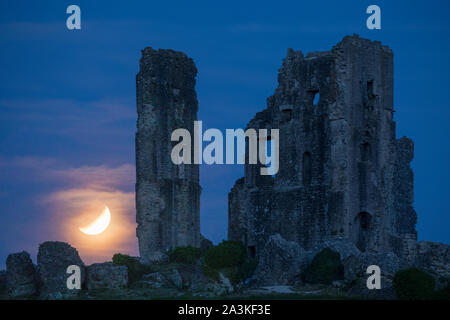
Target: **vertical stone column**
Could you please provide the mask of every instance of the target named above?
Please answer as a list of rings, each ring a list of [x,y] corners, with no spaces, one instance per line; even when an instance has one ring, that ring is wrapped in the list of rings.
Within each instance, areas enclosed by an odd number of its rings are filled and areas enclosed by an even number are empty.
[[[138,117],[136,139],[136,188],[137,232],[140,254],[144,261],[153,261],[161,259],[166,250],[179,246],[200,246],[200,237],[199,204],[201,188],[199,184],[199,165],[191,164],[174,165],[171,160],[171,148],[177,142],[171,142],[171,135],[174,130],[180,128],[187,129],[191,134],[191,139],[193,144],[193,125],[197,117],[198,105],[195,88],[197,70],[193,61],[183,53],[170,50],[155,50],[148,47],[143,50],[140,62],[140,69],[136,79]],[[193,149],[191,156],[193,160]]]

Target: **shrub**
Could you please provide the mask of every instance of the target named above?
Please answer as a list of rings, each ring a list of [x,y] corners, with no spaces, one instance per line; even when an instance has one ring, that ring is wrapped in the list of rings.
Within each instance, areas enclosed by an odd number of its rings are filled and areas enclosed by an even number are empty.
[[[435,293],[434,298],[438,300],[450,300],[450,284],[447,285],[447,286],[439,290]]]
[[[218,245],[211,248],[206,252],[202,260],[202,269],[205,275],[216,280],[219,279],[219,272],[221,272],[227,277],[228,277],[231,283],[235,284],[250,277],[256,268],[257,264],[257,260],[249,257],[247,255],[246,249],[242,243],[237,241],[223,241]]]
[[[206,277],[216,280],[219,280],[219,270],[215,269],[210,267],[204,263],[202,263],[202,271]]]
[[[124,254],[117,253],[113,256],[112,260],[114,264],[118,265],[127,266],[128,272],[128,280],[130,284],[136,281],[141,279],[144,274],[152,272],[150,266],[140,263],[138,259]]]
[[[173,262],[192,264],[196,262],[200,257],[201,255],[201,249],[190,246],[185,246],[187,247],[177,247],[168,253],[170,261]]]
[[[344,278],[344,268],[342,263],[340,259],[340,255],[339,253],[328,248],[325,248],[315,255],[315,256],[310,264],[305,270],[302,275],[302,279],[304,282],[311,283],[331,284],[335,280],[340,280]]]
[[[203,259],[203,263],[209,267],[215,269],[235,267],[239,266],[243,264],[246,258],[246,250],[244,246],[241,242],[235,241],[222,241],[220,244],[209,249],[205,254]]]
[[[404,300],[421,300],[433,298],[434,292],[435,281],[433,277],[420,269],[412,268],[397,271],[394,277],[393,284],[395,290],[398,298]]]
[[[248,257],[247,258],[241,266],[239,272],[239,278],[243,280],[245,280],[251,277],[254,273],[256,269],[258,264],[258,260],[256,258]]]

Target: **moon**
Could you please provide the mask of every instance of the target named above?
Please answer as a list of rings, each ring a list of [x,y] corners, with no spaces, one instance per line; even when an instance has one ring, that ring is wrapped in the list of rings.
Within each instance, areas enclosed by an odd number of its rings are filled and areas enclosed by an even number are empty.
[[[97,235],[103,232],[107,229],[109,225],[111,220],[111,216],[109,208],[106,205],[105,208],[101,215],[93,222],[89,225],[80,229],[80,231],[88,235]]]

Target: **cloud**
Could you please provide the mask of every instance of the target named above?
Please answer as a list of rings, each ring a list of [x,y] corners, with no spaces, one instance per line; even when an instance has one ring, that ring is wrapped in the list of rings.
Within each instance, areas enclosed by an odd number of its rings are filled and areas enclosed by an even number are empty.
[[[96,190],[112,190],[119,188],[128,189],[129,187],[134,185],[135,177],[135,166],[128,164],[124,164],[117,167],[110,167],[105,165],[95,166],[85,166],[74,168],[54,170],[51,172],[54,178],[65,180],[73,184],[82,186]]]
[[[137,255],[137,241],[135,233],[136,226],[135,222],[134,199],[134,192],[125,192],[118,190],[106,190],[101,191],[87,187],[83,188],[80,187],[53,192],[45,197],[44,201],[50,204],[52,211],[52,222],[60,227],[60,237],[71,244],[78,249],[84,261],[91,262],[98,262],[110,260],[113,254],[120,252]],[[79,228],[87,226],[99,216],[106,205],[111,210],[111,225],[102,233],[95,236],[86,235],[80,232]]]
[[[112,255],[119,252],[138,256],[135,215],[135,195],[134,191],[135,173],[135,166],[127,163],[116,166],[103,165],[74,167],[66,164],[56,159],[35,157],[20,157],[10,158],[0,157],[0,168],[3,172],[7,171],[11,174],[7,178],[19,177],[18,186],[22,186],[31,179],[35,185],[42,186],[42,191],[32,197],[25,194],[22,199],[26,201],[30,208],[20,210],[20,216],[15,212],[7,212],[2,218],[2,225],[12,229],[26,231],[26,241],[33,242],[31,246],[36,246],[43,241],[56,240],[68,242],[77,249],[85,263],[101,262],[111,260]],[[106,205],[111,211],[111,224],[102,234],[95,236],[86,235],[80,232],[79,228],[88,225],[100,215]],[[14,240],[14,236],[9,240],[23,244],[23,239]],[[12,210],[18,210],[16,205]],[[2,191],[0,196],[6,193]]]
[[[135,228],[136,230],[135,215],[135,196],[134,192],[135,168],[132,164],[124,164],[116,167],[112,167],[104,165],[61,169],[54,170],[50,169],[48,173],[49,178],[64,182],[68,187],[47,194],[42,197],[42,201],[51,207],[53,221],[60,227],[65,239],[78,248],[83,258],[88,262],[110,260],[113,254],[119,252],[137,255]],[[86,235],[80,232],[79,228],[87,225],[96,219],[102,211],[104,206],[108,206],[111,212],[112,218],[110,227],[102,234],[95,236]]]
[[[99,134],[107,132],[111,125],[119,123],[125,120],[132,120],[136,119],[136,115],[134,107],[119,99],[103,99],[95,101],[79,101],[68,99],[4,99],[0,101],[0,108],[3,120],[10,120],[37,126],[32,130],[46,131],[58,134],[79,135],[79,134],[95,132]],[[45,124],[52,126],[49,128]]]
[[[76,161],[80,164],[94,160],[116,164],[132,159],[136,116],[134,104],[120,99],[110,98],[92,101],[79,101],[68,99],[0,99],[0,113],[2,114],[0,122],[1,131],[6,133],[0,137],[1,144],[11,148],[10,154],[46,154],[52,157],[60,157],[62,152],[65,152],[64,157],[72,162]]]

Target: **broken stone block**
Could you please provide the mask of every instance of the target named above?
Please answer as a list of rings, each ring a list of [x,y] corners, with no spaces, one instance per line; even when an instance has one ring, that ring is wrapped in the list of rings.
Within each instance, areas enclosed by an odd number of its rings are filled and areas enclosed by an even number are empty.
[[[393,281],[391,277],[386,277],[382,275],[381,278],[381,289],[367,289],[367,278],[363,277],[356,280],[354,285],[348,291],[350,295],[360,298],[368,299],[383,300],[392,300],[397,298],[393,285]]]
[[[115,265],[111,262],[107,262],[105,263],[98,263],[90,265],[86,269],[86,285],[88,290],[97,289],[118,289],[125,288],[128,283],[128,270],[126,266],[121,266]]]
[[[207,278],[202,275],[198,275],[196,280],[191,283],[189,290],[194,296],[205,297],[217,297],[226,295],[234,292],[234,288],[229,279],[221,273],[219,273],[219,280],[214,280]]]
[[[324,241],[315,247],[314,250],[316,253],[320,251],[325,248],[328,248],[334,251],[339,253],[342,260],[345,259],[350,256],[356,256],[360,254],[361,253],[358,249],[353,242],[347,239],[334,239],[332,240]]]
[[[141,280],[138,281],[138,286],[144,287],[157,288],[168,287],[171,285],[170,284],[166,277],[165,277],[159,272],[156,272],[152,273],[146,274],[142,276]]]
[[[232,293],[234,290],[234,288],[229,279],[221,272],[219,272],[220,282],[222,286],[225,290],[227,294]]]
[[[214,246],[212,241],[208,239],[202,235],[201,234],[200,247],[202,253],[206,253],[206,251]]]
[[[169,257],[167,254],[158,251],[149,253],[143,257],[139,257],[138,259],[140,263],[147,265],[156,264],[164,264],[169,262]]]
[[[344,267],[344,276],[346,280],[351,281],[360,278],[366,278],[369,276],[366,272],[369,266],[374,265],[380,267],[382,277],[383,275],[387,279],[392,280],[395,274],[401,267],[401,259],[391,252],[383,254],[365,253],[361,253],[357,255],[348,256],[346,259],[342,259]]]
[[[312,253],[304,250],[295,242],[285,240],[278,234],[277,234],[270,237],[259,257],[259,262],[253,278],[258,285],[292,285],[294,282],[299,281],[298,276],[311,260],[312,258]]]
[[[40,297],[43,299],[58,299],[75,298],[78,294],[80,290],[67,288],[67,280],[70,274],[67,274],[67,269],[71,264],[80,267],[81,275],[81,283],[83,283],[85,278],[85,267],[76,249],[67,244],[69,243],[54,241],[43,242],[39,247],[38,258],[38,269],[40,284]]]
[[[7,267],[6,276],[6,283],[7,291],[8,295],[15,297],[19,297],[30,296],[36,294],[37,292],[36,271],[31,259],[29,253],[25,251],[8,255],[6,262]]]
[[[177,269],[174,269],[164,274],[167,279],[178,289],[182,289],[183,287],[183,281],[182,277],[180,273]]]

